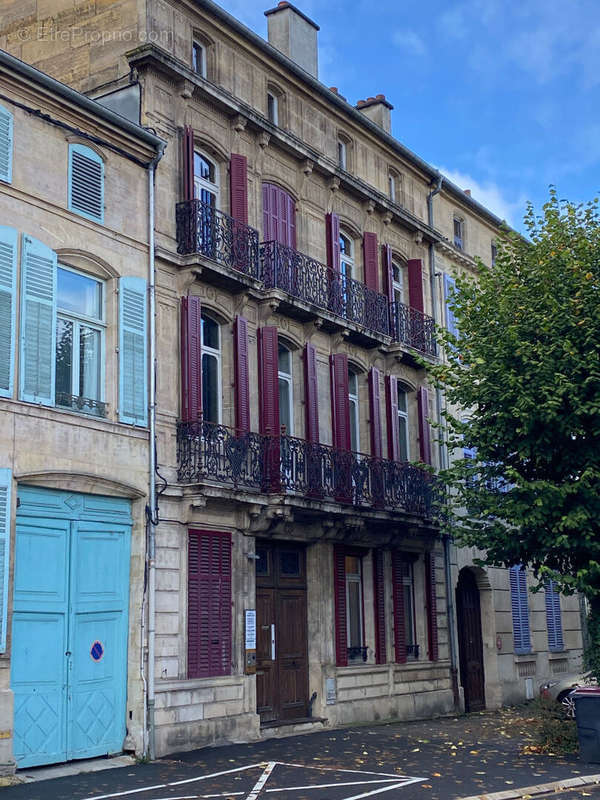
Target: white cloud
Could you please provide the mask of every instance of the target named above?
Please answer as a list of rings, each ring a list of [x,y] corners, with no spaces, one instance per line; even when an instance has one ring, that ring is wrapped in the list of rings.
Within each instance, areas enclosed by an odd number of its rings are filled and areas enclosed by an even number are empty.
[[[427,53],[427,48],[422,38],[414,30],[397,30],[392,36],[392,40],[394,44],[407,53],[411,55],[422,56]]]
[[[514,199],[507,199],[499,185],[492,181],[480,182],[469,174],[456,170],[451,170],[444,167],[438,167],[441,172],[461,189],[470,189],[472,198],[483,205],[500,218],[505,220],[514,227],[520,227],[527,199],[522,195]]]

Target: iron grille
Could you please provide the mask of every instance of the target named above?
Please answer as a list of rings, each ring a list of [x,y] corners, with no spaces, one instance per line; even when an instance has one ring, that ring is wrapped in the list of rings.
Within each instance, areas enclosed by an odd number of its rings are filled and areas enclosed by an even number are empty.
[[[420,311],[398,302],[391,302],[390,307],[390,321],[392,338],[396,341],[406,344],[423,353],[433,357],[437,356],[437,346],[435,336],[435,324],[432,318]]]

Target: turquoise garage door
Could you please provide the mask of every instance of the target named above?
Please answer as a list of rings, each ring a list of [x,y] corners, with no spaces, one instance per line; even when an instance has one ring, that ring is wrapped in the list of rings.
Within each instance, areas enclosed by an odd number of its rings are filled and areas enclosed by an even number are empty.
[[[14,754],[19,768],[121,751],[126,731],[126,693],[131,513],[129,500],[19,486],[17,514],[11,668],[11,684],[14,694]]]

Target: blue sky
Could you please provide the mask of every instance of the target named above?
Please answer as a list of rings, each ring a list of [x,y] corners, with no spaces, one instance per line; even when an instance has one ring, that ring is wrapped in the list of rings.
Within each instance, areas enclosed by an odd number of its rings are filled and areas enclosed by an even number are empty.
[[[296,5],[319,25],[319,78],[324,84],[336,86],[351,103],[382,92],[393,105],[393,134],[408,147],[441,170],[463,188],[471,188],[473,196],[520,229],[526,201],[531,200],[538,210],[547,197],[548,184],[556,184],[560,196],[576,202],[592,199],[600,188],[600,0],[424,0],[297,0]],[[267,24],[263,12],[273,6],[259,0],[221,0],[220,5],[266,39]]]

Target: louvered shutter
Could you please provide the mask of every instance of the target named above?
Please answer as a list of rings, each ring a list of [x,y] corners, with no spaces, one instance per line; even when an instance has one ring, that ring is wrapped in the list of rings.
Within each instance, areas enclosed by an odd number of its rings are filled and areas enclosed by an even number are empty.
[[[248,224],[248,199],[247,176],[247,160],[245,156],[237,154],[231,154],[230,163],[230,192],[231,216],[237,221],[246,225]]]
[[[15,337],[16,324],[17,250],[18,233],[15,229],[0,225],[0,396],[12,397],[13,392]]]
[[[382,664],[387,663],[386,638],[385,597],[384,551],[378,548],[373,550],[374,603],[375,633],[375,660],[377,664]]]
[[[57,258],[56,254],[44,244],[23,234],[21,252],[21,309],[20,332],[21,341],[20,354],[20,398],[26,401],[48,405],[54,405],[55,397],[55,385]]]
[[[0,468],[0,596],[0,652],[6,652],[7,630],[8,585],[9,579],[10,547],[11,509],[12,473],[10,469]]]
[[[370,409],[371,433],[371,455],[376,458],[383,458],[381,417],[380,398],[380,370],[372,366],[369,372],[368,378]]]
[[[318,385],[317,368],[316,349],[313,344],[306,342],[304,353],[305,371],[305,416],[306,438],[309,443],[319,443],[319,408]]]
[[[346,606],[346,586],[345,563],[345,551],[343,546],[339,545],[334,545],[334,598],[335,620],[335,636],[336,662],[337,666],[347,666],[348,662],[347,637]]]
[[[422,263],[421,259],[413,259],[407,261],[408,282],[409,296],[409,304],[411,308],[424,312],[424,300],[422,274]]]
[[[263,203],[263,233],[264,241],[277,241],[278,216],[277,187],[265,182],[262,187]]]
[[[425,565],[425,579],[428,647],[428,656],[430,661],[437,661],[439,657],[438,634],[437,609],[437,593],[435,553],[431,552],[427,552],[424,559]]]
[[[509,573],[513,627],[514,645],[516,654],[522,654],[531,652],[531,644],[529,620],[528,605],[528,598],[526,576],[526,571],[521,566],[517,565],[510,568]]]
[[[560,595],[556,590],[554,581],[550,579],[545,586],[545,602],[549,651],[562,651],[564,647],[560,602]]]
[[[281,485],[280,470],[280,427],[278,373],[278,343],[277,328],[273,326],[258,328],[259,399],[260,425],[260,433],[271,438],[267,439],[265,443],[265,462],[264,487],[266,491],[275,492],[279,491]]]
[[[393,461],[399,461],[400,457],[399,436],[398,405],[398,396],[397,377],[388,374],[385,379],[386,395],[387,425],[388,449],[388,458]]]
[[[121,277],[119,282],[119,418],[121,422],[144,426],[147,425],[148,410],[147,387],[148,380],[147,355],[147,285],[144,279],[133,277]]]
[[[331,378],[332,415],[333,425],[333,445],[339,450],[349,451],[351,446],[349,394],[348,379],[348,360],[346,354],[334,354],[330,356]]]
[[[201,358],[201,307],[200,298],[195,296],[181,298],[181,395],[182,399],[181,410],[181,418],[183,422],[197,422],[202,420],[202,381]]]
[[[387,244],[383,244],[381,248],[382,254],[382,262],[383,284],[384,290],[389,302],[393,302],[394,298],[393,289],[392,247]]]
[[[12,183],[13,136],[13,114],[0,105],[0,181],[4,181],[8,183]]]
[[[190,201],[194,199],[194,134],[191,126],[185,126],[183,131],[182,140],[182,168],[183,200]]]
[[[340,228],[339,217],[334,213],[326,214],[326,243],[327,265],[336,272],[340,273]]]
[[[404,560],[400,551],[394,550],[392,553],[392,573],[393,595],[394,629],[394,641],[395,661],[398,663],[405,663],[407,659],[404,592],[404,585],[403,580],[409,568],[408,563]]]
[[[282,189],[278,189],[279,218],[278,239],[279,242],[293,249],[296,249],[295,201]]]
[[[70,144],[69,148],[68,199],[68,208],[92,220],[102,223],[104,219],[104,163],[98,154],[90,148],[79,144]]]
[[[188,534],[188,678],[201,678],[231,675],[232,630],[231,565],[231,534],[226,532],[190,530]]]
[[[418,406],[419,434],[420,457],[423,462],[427,464],[431,464],[431,455],[430,428],[428,420],[429,410],[428,390],[424,387],[420,387],[417,394]]]
[[[455,282],[453,278],[446,274],[444,274],[443,278],[446,315],[446,326],[449,332],[457,336],[457,331],[454,312],[450,307],[449,302],[452,296],[455,286]]]
[[[366,286],[375,292],[379,292],[378,246],[376,233],[365,232],[363,236],[364,279]]]
[[[238,315],[235,320],[234,327],[235,388],[235,401],[236,433],[241,434],[248,433],[250,429],[249,369],[248,360],[248,324],[245,318]]]

